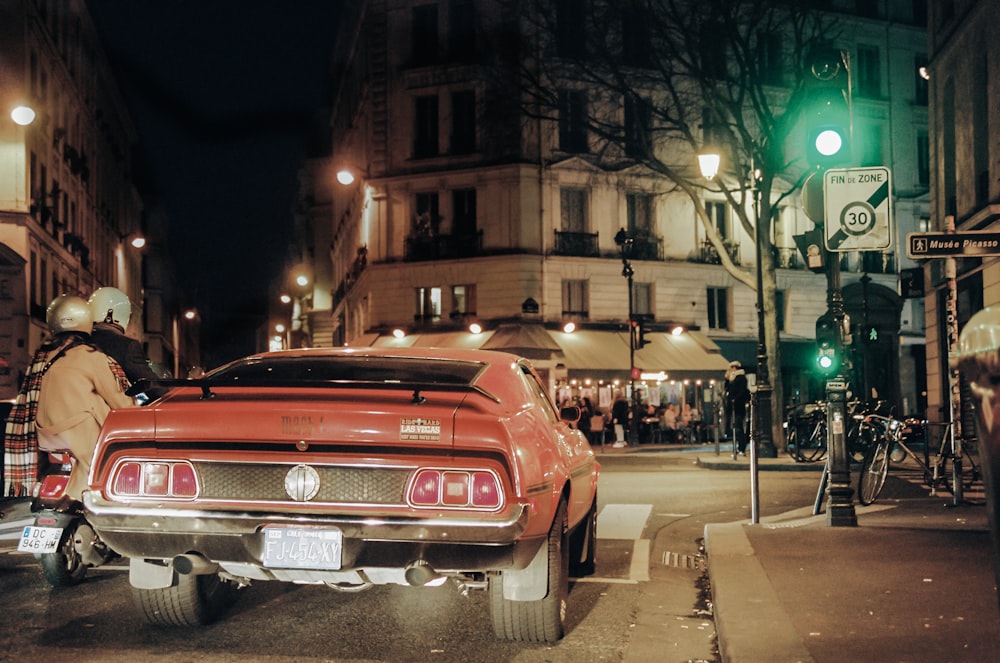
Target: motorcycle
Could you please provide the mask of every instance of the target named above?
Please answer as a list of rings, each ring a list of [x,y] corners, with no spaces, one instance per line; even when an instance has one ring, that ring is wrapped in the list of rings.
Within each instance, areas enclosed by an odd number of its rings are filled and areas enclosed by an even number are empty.
[[[49,464],[33,488],[31,511],[36,514],[34,524],[24,528],[17,550],[34,554],[41,564],[44,576],[52,587],[64,587],[76,585],[84,580],[88,568],[104,565],[120,556],[101,540],[87,521],[82,504],[65,494],[74,460],[68,453],[48,453]]]

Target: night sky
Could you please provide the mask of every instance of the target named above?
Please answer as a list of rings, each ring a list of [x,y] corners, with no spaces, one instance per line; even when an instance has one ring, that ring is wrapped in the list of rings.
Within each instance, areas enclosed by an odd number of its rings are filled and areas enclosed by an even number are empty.
[[[86,0],[140,137],[135,177],[148,207],[162,207],[169,220],[169,247],[182,291],[199,310],[204,325],[203,360],[208,368],[253,351],[254,330],[265,318],[269,284],[280,276],[291,234],[296,172],[307,154],[323,152],[327,114],[321,110],[330,100],[330,60],[341,0]]]

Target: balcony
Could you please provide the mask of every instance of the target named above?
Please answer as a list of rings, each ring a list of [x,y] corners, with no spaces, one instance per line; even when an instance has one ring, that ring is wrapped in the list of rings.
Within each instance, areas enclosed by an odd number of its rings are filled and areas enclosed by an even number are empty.
[[[710,264],[721,264],[721,259],[715,248],[710,241],[705,240],[700,249],[698,257],[698,262]],[[740,245],[736,242],[727,239],[724,243],[731,260],[735,265],[741,265],[741,258]]]
[[[559,231],[555,231],[555,241],[553,255],[581,257],[599,257],[598,233],[590,233]]]
[[[664,258],[662,237],[641,231],[636,231],[633,236],[631,251],[629,255],[630,259],[635,260],[653,260],[662,261]]]
[[[482,254],[482,231],[478,230],[471,233],[465,233],[448,235],[430,234],[411,235],[406,238],[405,255],[404,260],[410,262],[450,259],[456,259],[474,257]]]

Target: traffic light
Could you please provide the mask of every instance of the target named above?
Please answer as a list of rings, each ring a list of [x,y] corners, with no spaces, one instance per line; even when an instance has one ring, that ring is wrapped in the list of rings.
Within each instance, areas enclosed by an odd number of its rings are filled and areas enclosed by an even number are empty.
[[[849,102],[850,93],[847,76],[840,51],[833,49],[818,49],[812,57],[809,70],[806,74],[806,91],[807,97],[804,109],[806,132],[805,150],[808,164],[819,169],[848,165],[851,161],[851,116]]]
[[[637,350],[641,349],[651,342],[646,337],[647,329],[643,320],[639,318],[630,321],[631,340],[633,349]]]
[[[821,374],[828,377],[834,376],[839,372],[841,363],[841,339],[833,316],[828,312],[818,318],[816,322],[816,340],[817,344],[816,365]]]

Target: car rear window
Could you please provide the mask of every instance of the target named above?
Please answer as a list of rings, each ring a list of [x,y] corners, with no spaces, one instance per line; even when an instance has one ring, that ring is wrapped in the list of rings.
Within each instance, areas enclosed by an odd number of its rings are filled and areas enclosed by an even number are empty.
[[[275,357],[253,358],[225,366],[205,377],[212,383],[273,380],[277,381],[316,382],[334,381],[353,382],[394,382],[412,384],[472,385],[484,367],[482,363],[464,361],[401,357],[355,356],[336,356],[332,357]]]

